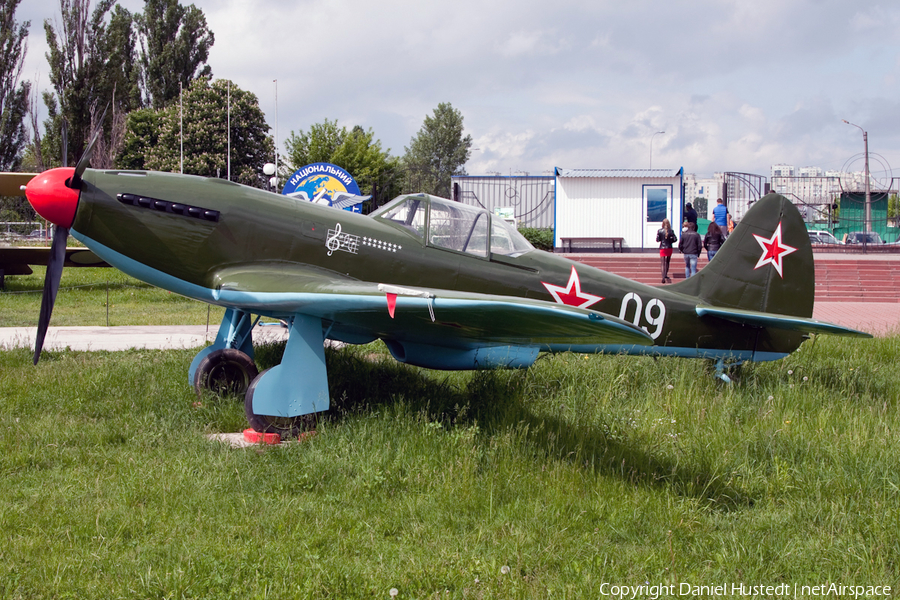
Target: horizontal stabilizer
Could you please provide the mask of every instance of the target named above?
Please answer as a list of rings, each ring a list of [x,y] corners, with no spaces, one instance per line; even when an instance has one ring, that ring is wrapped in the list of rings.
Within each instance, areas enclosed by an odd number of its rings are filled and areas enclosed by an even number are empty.
[[[798,332],[866,338],[874,337],[867,333],[837,325],[808,318],[745,310],[698,305],[696,311],[699,317],[711,316],[750,326],[772,328]]]

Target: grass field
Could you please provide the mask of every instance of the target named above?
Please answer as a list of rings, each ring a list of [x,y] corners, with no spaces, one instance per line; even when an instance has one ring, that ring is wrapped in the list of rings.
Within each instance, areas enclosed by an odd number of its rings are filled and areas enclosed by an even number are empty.
[[[332,409],[318,424],[315,438],[271,448],[231,449],[205,436],[246,427],[239,400],[195,397],[185,375],[194,351],[48,352],[36,368],[27,349],[0,353],[0,598],[389,598],[393,588],[399,598],[603,598],[621,586],[646,586],[634,597],[653,598],[651,586],[675,585],[664,597],[722,597],[715,593],[680,594],[688,586],[741,585],[787,585],[791,597],[822,584],[900,587],[900,371],[900,337],[849,341],[821,336],[781,362],[745,366],[737,384],[718,385],[703,361],[568,354],[543,357],[528,371],[442,373],[406,367],[389,360],[379,344],[328,353]],[[262,368],[277,362],[279,347],[262,347],[256,356]]]
[[[208,313],[211,324],[219,324],[224,311],[215,307],[210,310],[208,305],[149,285],[111,268],[68,268],[63,270],[59,293],[53,310],[51,326],[192,325],[206,324]],[[33,275],[6,277],[5,291],[0,292],[0,327],[37,326],[45,267],[33,266]]]

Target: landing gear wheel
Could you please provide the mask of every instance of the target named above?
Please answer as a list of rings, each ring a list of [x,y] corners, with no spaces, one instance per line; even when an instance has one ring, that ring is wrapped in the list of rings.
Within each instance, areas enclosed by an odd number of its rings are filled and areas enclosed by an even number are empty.
[[[299,436],[302,432],[313,429],[315,425],[315,415],[304,415],[292,417],[281,417],[255,414],[253,410],[253,397],[256,386],[268,369],[252,381],[246,393],[244,402],[245,414],[250,425],[255,431],[262,433],[278,433],[282,438]]]
[[[202,359],[197,368],[194,378],[194,388],[198,395],[202,395],[203,390],[209,390],[221,396],[245,394],[251,383],[259,374],[258,369],[252,359],[247,354],[235,349],[227,348],[214,351]]]

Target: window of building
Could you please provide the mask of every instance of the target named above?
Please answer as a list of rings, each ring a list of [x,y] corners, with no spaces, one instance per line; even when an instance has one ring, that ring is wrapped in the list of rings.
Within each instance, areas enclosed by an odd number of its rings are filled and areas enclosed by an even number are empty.
[[[667,218],[668,198],[669,188],[648,188],[645,190],[646,198],[646,221],[649,223],[658,223]]]

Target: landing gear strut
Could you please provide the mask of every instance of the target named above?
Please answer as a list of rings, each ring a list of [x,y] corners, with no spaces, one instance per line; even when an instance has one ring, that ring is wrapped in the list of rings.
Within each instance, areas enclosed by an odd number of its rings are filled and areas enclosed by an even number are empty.
[[[328,410],[330,404],[323,344],[324,336],[321,319],[296,313],[290,321],[289,336],[281,364],[266,370],[253,381],[245,396],[245,413],[252,427],[258,432],[277,433],[289,436],[297,434],[314,420],[314,413]]]
[[[719,358],[715,363],[715,377],[727,384],[733,383],[733,379],[740,377],[743,360],[726,363],[724,358]]]
[[[245,414],[250,425],[255,431],[262,433],[278,433],[282,438],[289,437],[295,437],[304,431],[313,429],[315,425],[315,414],[310,414],[286,417],[256,414],[253,408],[253,400],[257,385],[262,380],[262,376],[271,370],[267,369],[251,383],[245,395],[244,404]]]

